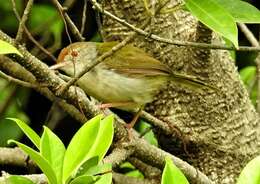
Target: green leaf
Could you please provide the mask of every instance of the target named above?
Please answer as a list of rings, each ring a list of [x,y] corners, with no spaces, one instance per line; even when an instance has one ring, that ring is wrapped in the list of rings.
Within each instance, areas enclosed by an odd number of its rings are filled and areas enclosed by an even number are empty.
[[[97,184],[111,184],[112,182],[112,164],[108,163],[106,164],[101,164],[97,166],[95,166],[89,169],[87,173],[85,174],[94,175],[100,175],[100,176],[96,182],[94,183]],[[106,174],[101,174],[104,173]]]
[[[112,182],[112,173],[108,173],[106,174],[105,174],[101,176],[100,177],[95,183],[96,184],[111,184]]]
[[[59,183],[63,182],[62,181],[62,174],[64,155],[66,150],[65,147],[62,142],[48,127],[44,127],[44,131],[42,137],[41,136],[40,152],[43,157],[47,160],[53,169],[56,175],[57,181]]]
[[[95,142],[92,146],[91,149],[86,157],[89,158],[93,157],[94,156],[99,156],[99,161],[102,160],[109,148],[111,144],[113,139],[114,129],[113,127],[114,117],[115,116],[111,115],[109,116],[108,116],[101,121],[100,126],[97,137],[95,138]]]
[[[251,84],[249,83],[252,83],[255,78],[256,74],[256,67],[254,66],[248,66],[244,68],[239,71],[240,75],[242,80],[247,86]]]
[[[73,180],[71,180],[73,181],[69,183],[71,184],[91,184],[95,183],[95,177],[86,175],[82,175],[82,176],[77,177]]]
[[[20,120],[15,118],[6,118],[15,122],[16,122],[16,123],[21,129],[25,134],[32,142],[39,150],[40,148],[40,138],[34,130],[30,128],[27,124]]]
[[[2,40],[0,40],[0,54],[16,54],[22,57],[22,54],[13,46],[7,42],[6,42]]]
[[[98,165],[99,160],[98,157],[99,156],[94,156],[96,157],[93,157],[89,159],[81,165],[77,172],[77,173],[76,177],[82,175],[86,174],[89,169],[97,165]]]
[[[27,178],[22,176],[14,175],[9,176],[7,179],[7,183],[5,184],[35,184],[34,182]]]
[[[239,178],[238,179],[237,184],[259,184],[260,182],[260,156],[257,156],[257,157],[250,161],[244,168],[240,174]]]
[[[57,184],[57,180],[54,171],[46,159],[41,156],[40,153],[37,152],[31,148],[19,142],[12,140],[7,141],[10,143],[12,142],[16,144],[26,153],[30,156],[33,161],[35,161],[35,162],[46,176],[51,184]]]
[[[244,1],[238,0],[215,0],[216,3],[226,9],[234,18],[236,22],[247,23],[260,23],[260,11],[255,7],[248,3]]]
[[[144,121],[145,120],[140,120],[138,124],[136,126],[137,131],[142,134],[148,129],[150,129],[150,131],[145,133],[144,136],[143,136],[146,141],[155,146],[158,147],[158,142],[151,128],[151,125]]]
[[[88,169],[84,174],[85,175],[99,175],[103,173],[107,173],[112,171],[112,165],[109,163],[105,163],[107,164],[102,164],[96,165]]]
[[[163,171],[161,184],[189,184],[188,180],[186,178],[183,174],[173,163],[171,159],[171,158],[165,157],[166,164]]]
[[[87,122],[81,127],[73,137],[69,144],[64,158],[63,173],[63,182],[67,181],[71,176],[73,176],[82,163],[83,163],[87,160],[86,156],[90,150],[95,141],[97,135],[100,127],[101,115],[98,115]]]
[[[238,46],[238,33],[236,24],[234,19],[228,11],[226,10],[221,6],[214,2],[214,0],[185,0],[185,4],[188,10],[195,16],[204,24],[222,36],[226,38],[232,42],[237,49]]]

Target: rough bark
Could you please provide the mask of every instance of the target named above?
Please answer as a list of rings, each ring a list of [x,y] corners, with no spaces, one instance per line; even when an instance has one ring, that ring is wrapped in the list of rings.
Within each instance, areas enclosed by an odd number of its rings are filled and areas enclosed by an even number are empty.
[[[159,93],[155,101],[147,106],[147,110],[158,117],[168,121],[175,126],[177,126],[189,141],[187,144],[189,155],[185,155],[185,151],[181,150],[177,150],[175,145],[164,144],[164,148],[176,155],[179,154],[207,175],[217,183],[234,183],[236,178],[240,172],[242,167],[259,152],[260,148],[259,144],[260,132],[259,118],[249,98],[246,90],[241,81],[236,68],[227,51],[217,50],[207,50],[185,47],[178,47],[154,41],[138,35],[134,41],[135,45],[143,48],[162,62],[167,63],[174,70],[196,76],[207,83],[218,88],[218,91],[213,91],[205,90],[201,93],[197,93],[191,90],[182,88],[171,83]],[[154,17],[149,29],[154,34],[167,38],[179,40],[213,43],[220,43],[221,41],[219,37],[201,24],[196,21],[189,13],[179,9],[178,11],[165,14],[159,14]],[[105,0],[103,6],[110,12],[138,27],[148,16],[147,10],[144,7],[144,1],[136,0]],[[115,22],[108,17],[103,17],[103,35],[105,40],[122,40],[130,30]],[[172,7],[181,1],[173,0],[167,4],[168,8]]]

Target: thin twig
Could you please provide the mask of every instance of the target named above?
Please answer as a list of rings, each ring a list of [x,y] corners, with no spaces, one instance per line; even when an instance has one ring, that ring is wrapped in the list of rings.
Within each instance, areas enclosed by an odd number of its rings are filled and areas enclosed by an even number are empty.
[[[101,13],[108,16],[116,21],[121,24],[129,28],[140,35],[144,36],[145,38],[149,38],[159,42],[166,43],[178,46],[187,46],[199,48],[210,49],[232,50],[245,51],[260,51],[260,46],[256,47],[240,46],[237,50],[235,47],[231,46],[232,47],[229,46],[214,44],[201,43],[185,41],[173,40],[165,38],[159,36],[143,30],[143,29],[138,28],[124,20],[103,9],[100,4],[97,3],[96,0],[91,0],[92,3],[96,10],[97,10]]]
[[[80,32],[82,36],[84,33],[86,21],[86,17],[87,5],[87,0],[84,0],[84,5],[82,15],[81,28]]]
[[[70,29],[73,35],[75,36],[76,40],[80,41],[84,41],[85,39],[81,34],[77,27],[76,26],[67,13],[64,14],[64,15],[66,22],[67,22]]]
[[[67,23],[64,16],[64,12],[62,11],[64,11],[62,6],[61,6],[57,0],[52,0],[52,1],[56,7],[61,17],[64,24],[66,34],[68,38],[70,43],[72,43],[72,40],[70,35],[68,29]]]
[[[0,72],[0,77],[7,80],[7,81],[12,82],[13,82],[22,86],[29,88],[34,88],[38,87],[38,85],[32,84],[28,82],[23,81],[12,77],[8,75],[1,71]]]
[[[244,34],[252,46],[257,47],[259,47],[259,43],[257,39],[256,39],[254,35],[248,28],[244,23],[238,23],[238,25],[240,29]]]
[[[18,78],[23,81],[31,84],[35,84],[36,81],[33,75],[22,67],[22,66],[17,63],[12,61],[8,58],[4,56],[0,56],[0,70],[5,71],[3,72],[8,73],[8,76]],[[60,107],[62,107],[63,110],[69,114],[75,119],[80,122],[86,122],[87,120],[85,116],[81,113],[73,106],[69,104],[62,100],[58,100],[57,102]],[[44,87],[40,86],[35,86],[35,88],[34,89],[41,94],[51,101],[57,100],[56,99],[56,98],[51,92],[51,91]],[[19,82],[16,84],[21,84],[21,85],[26,87],[27,86]],[[29,84],[28,87],[31,87]],[[15,82],[17,81],[12,81]]]
[[[55,62],[56,62],[56,57],[52,54],[46,49],[35,39],[25,25],[25,30],[24,30],[29,39],[39,48],[42,52],[48,56]]]
[[[20,23],[19,21],[19,26],[16,37],[16,41],[19,42],[22,40],[23,35],[24,31],[24,26],[25,26],[27,19],[28,21],[28,16],[30,12],[33,5],[34,0],[28,0],[28,2],[26,6],[22,17]],[[13,4],[15,4],[14,0],[12,0]]]
[[[72,40],[69,33],[68,28],[69,25],[71,31],[75,37],[78,41],[83,41],[84,39],[84,38],[80,33],[80,32],[68,15],[65,11],[64,13],[64,8],[62,6],[58,1],[59,0],[52,0],[52,1],[58,10],[61,17],[64,23],[66,33],[68,37],[70,43],[72,43]],[[68,22],[68,25],[67,24]]]
[[[158,168],[154,167],[151,166],[134,157],[129,157],[127,160],[132,164],[140,171],[144,174],[145,178],[151,179],[156,178],[157,180],[157,182],[159,182],[161,177],[162,172]]]
[[[42,51],[54,61],[56,61],[56,58],[46,49],[36,40],[34,38],[30,32],[27,28],[25,24],[23,27],[24,27],[24,31],[30,40]],[[12,0],[13,11],[18,21],[21,22],[21,19],[17,10],[16,5],[14,0]]]
[[[258,52],[258,55],[255,60],[257,70],[256,71],[257,90],[257,94],[256,107],[257,112],[260,114],[260,55]],[[252,45],[256,47],[258,47],[260,46],[258,41],[255,37],[253,33],[250,31],[246,25],[242,23],[238,23],[238,25],[241,30],[244,34],[245,36],[251,44]]]

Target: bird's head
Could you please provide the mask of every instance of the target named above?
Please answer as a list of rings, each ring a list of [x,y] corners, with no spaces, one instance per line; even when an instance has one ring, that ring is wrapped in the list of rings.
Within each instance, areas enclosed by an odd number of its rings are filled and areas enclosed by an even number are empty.
[[[52,67],[49,68],[54,70],[59,69],[63,71],[69,75],[73,75],[74,73],[74,69],[76,70],[75,72],[78,73],[87,65],[94,61],[97,57],[96,44],[92,42],[76,42],[62,49],[59,55],[57,60],[57,64],[50,66]]]

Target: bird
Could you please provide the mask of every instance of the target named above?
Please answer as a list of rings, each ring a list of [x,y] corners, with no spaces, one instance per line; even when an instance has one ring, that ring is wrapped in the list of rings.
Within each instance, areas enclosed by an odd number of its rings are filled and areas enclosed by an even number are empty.
[[[179,73],[172,71],[171,68],[157,60],[141,49],[129,44],[118,50],[104,60],[80,78],[77,83],[85,92],[87,94],[106,104],[112,104],[107,107],[113,107],[124,110],[131,111],[135,111],[144,105],[153,101],[154,97],[168,82],[172,82],[179,86],[200,92],[205,88],[214,88],[193,76]],[[64,72],[71,77],[75,76],[81,72],[86,65],[90,65],[92,63],[100,56],[106,52],[110,51],[119,42],[75,42],[62,49],[58,57],[57,64],[50,67],[52,69],[58,69]]]

